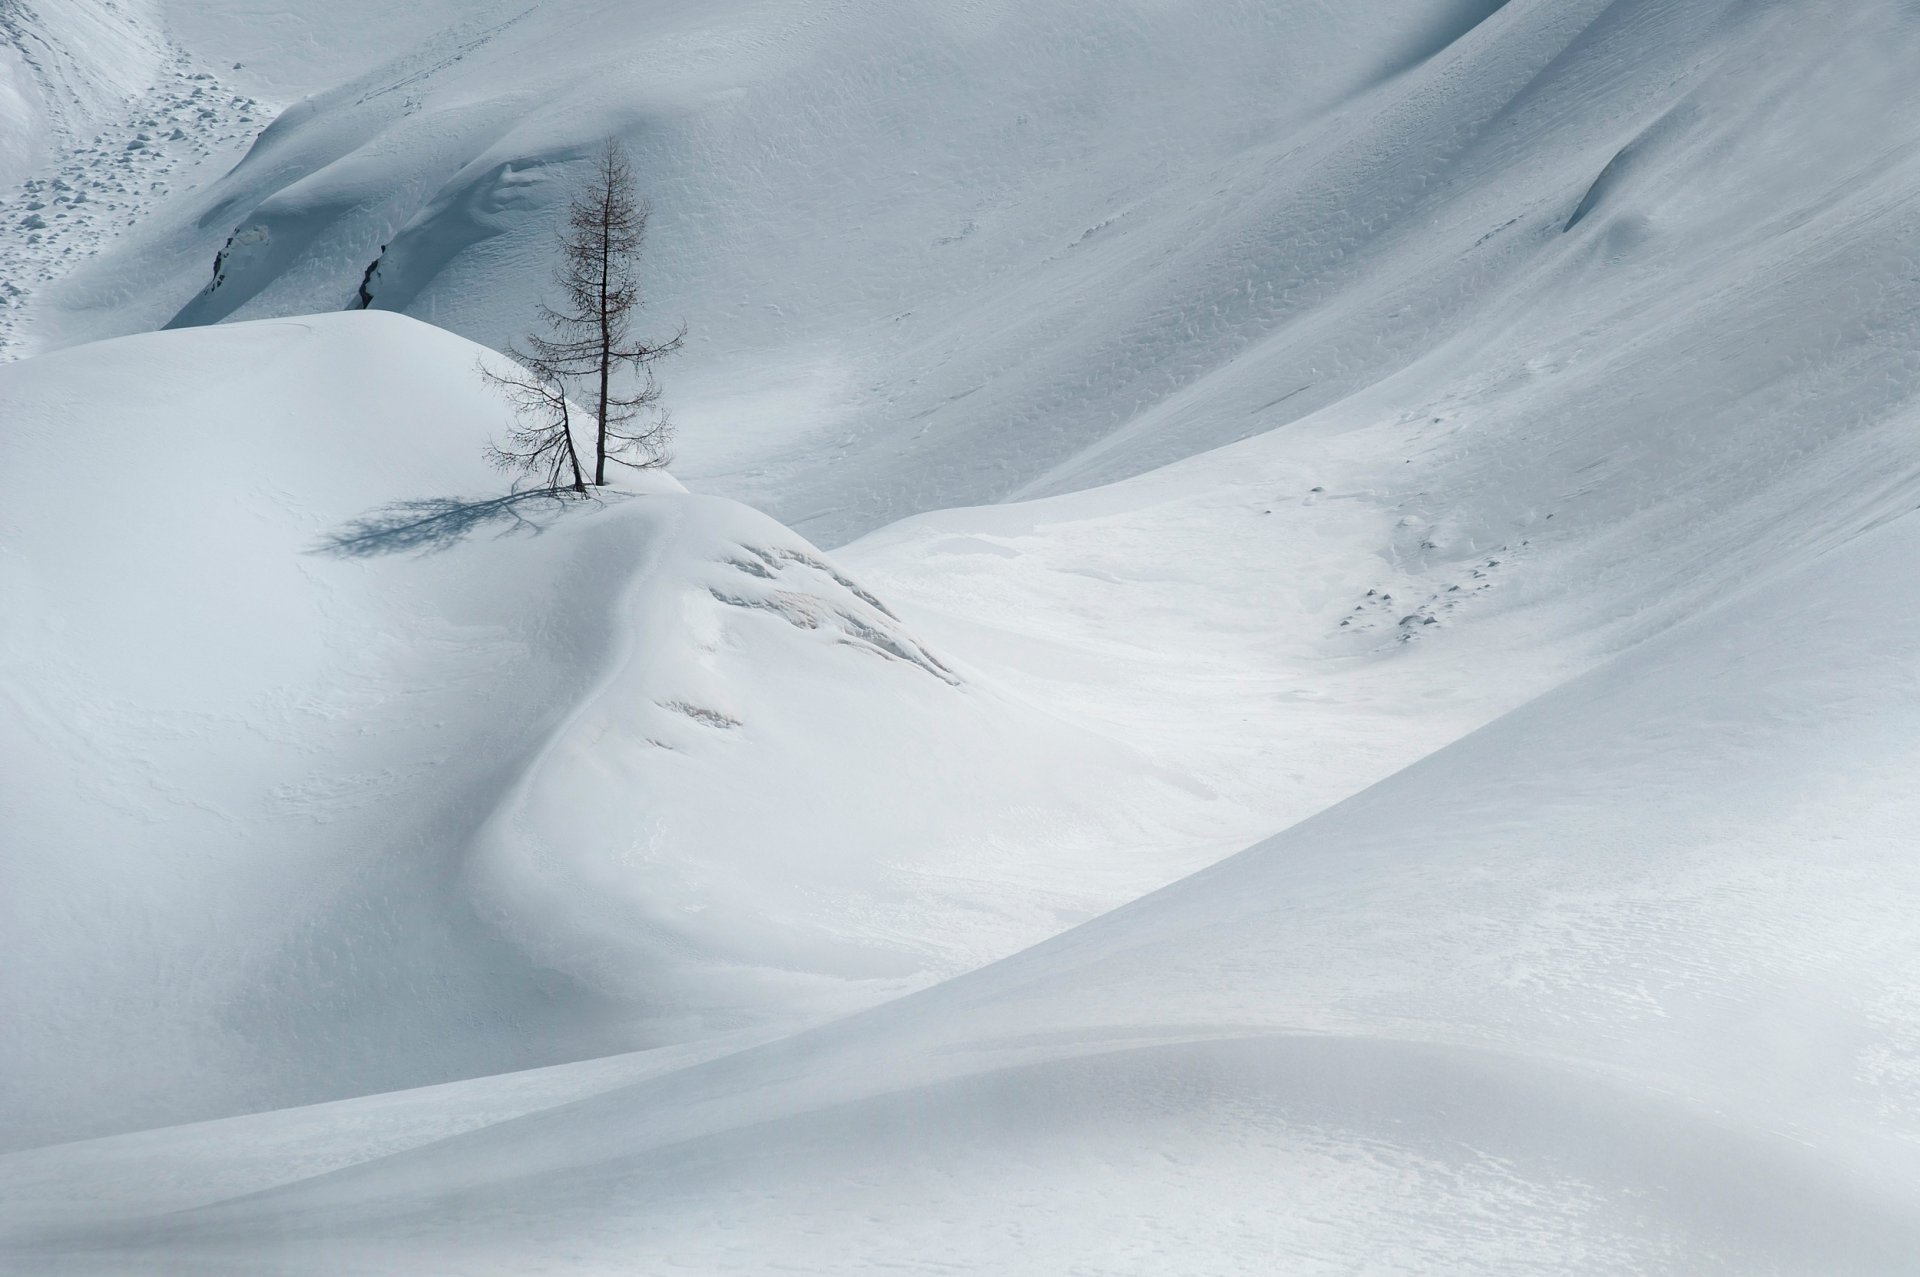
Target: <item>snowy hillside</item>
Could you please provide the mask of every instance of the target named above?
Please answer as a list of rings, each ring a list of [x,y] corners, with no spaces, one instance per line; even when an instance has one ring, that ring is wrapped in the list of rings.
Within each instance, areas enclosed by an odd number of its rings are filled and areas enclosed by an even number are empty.
[[[547,272],[550,218],[582,151],[609,128],[627,137],[655,202],[653,305],[662,322],[686,318],[693,345],[675,372],[685,477],[754,503],[827,545],[924,509],[1081,487],[1291,423],[1398,375],[1390,409],[1426,412],[1553,375],[1546,410],[1574,422],[1634,394],[1685,413],[1703,430],[1738,427],[1745,397],[1848,357],[1844,348],[1901,323],[1913,289],[1902,246],[1920,109],[1907,69],[1920,54],[1910,12],[1893,2],[1754,6],[1729,0],[1319,4],[951,6],[847,3],[462,5],[438,28],[364,5],[298,9],[311,40],[261,41],[258,4],[150,4],[156,24],[209,51],[203,70],[287,106],[229,173],[153,203],[141,228],[28,300],[23,350],[145,327],[346,308],[361,295],[495,346],[517,333]],[[1745,360],[1695,400],[1691,334],[1728,339],[1758,323],[1779,347],[1742,342]],[[1833,324],[1770,324],[1767,315],[1824,311]]]
[[[0,603],[0,1260],[21,1273],[818,1272],[1906,1273],[1920,1250],[1920,871],[1915,870],[1920,411],[1920,13],[1898,0],[1424,0],[1041,3],[161,0],[0,4]],[[654,205],[645,324],[689,323],[688,351],[663,371],[681,435],[677,464],[579,504],[509,491],[481,454],[509,419],[476,367],[523,330],[552,268],[551,228],[591,146],[623,137]]]
[[[1919,1243],[1913,919],[1920,888],[1908,851],[1920,685],[1895,636],[1920,623],[1913,590],[1883,587],[1920,548],[1906,523],[1867,535],[1518,712],[1278,838],[1019,957],[821,1031],[714,1061],[615,1062],[524,1079],[508,1098],[488,1083],[114,1140],[0,1161],[9,1196],[74,1272],[139,1270],[162,1254],[181,1271],[407,1272],[427,1253],[448,1272],[614,1271],[638,1260],[716,1272],[775,1260],[799,1270],[1206,1271],[1902,1273]],[[110,1227],[63,1198],[84,1182],[146,1219]],[[1864,630],[1836,623],[1867,592],[1882,604]],[[460,1135],[463,1113],[505,1106],[498,1125]]]
[[[1271,823],[1266,803],[1244,801],[1225,817],[1194,768],[1037,704],[933,646],[815,548],[757,513],[659,481],[588,505],[503,497],[480,452],[506,415],[475,372],[478,347],[400,317],[353,313],[119,340],[0,368],[7,484],[6,789],[10,1134],[14,1142],[326,1098],[571,1058],[856,1005],[1001,956],[1218,857]],[[114,1008],[76,1023],[75,1007]]]

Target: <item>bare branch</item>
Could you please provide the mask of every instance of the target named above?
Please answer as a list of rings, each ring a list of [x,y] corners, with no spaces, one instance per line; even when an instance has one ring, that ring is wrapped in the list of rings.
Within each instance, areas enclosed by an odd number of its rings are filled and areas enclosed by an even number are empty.
[[[512,371],[499,371],[482,361],[478,367],[483,378],[504,396],[514,411],[515,423],[504,442],[490,443],[486,456],[496,468],[533,478],[547,488],[557,490],[564,485],[584,494],[586,487],[571,431],[571,419],[563,378],[541,360],[515,349],[508,353],[513,362]]]

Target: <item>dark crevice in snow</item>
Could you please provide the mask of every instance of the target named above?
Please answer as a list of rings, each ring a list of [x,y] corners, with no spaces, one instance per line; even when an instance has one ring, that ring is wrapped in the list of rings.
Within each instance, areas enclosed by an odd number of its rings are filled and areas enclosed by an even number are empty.
[[[229,237],[215,258],[212,280],[202,294],[210,294],[218,289],[226,282],[229,266],[239,252],[255,245],[265,245],[272,239],[267,227],[256,225],[238,229]]]
[[[230,234],[221,249],[216,252],[212,270],[212,278],[207,287],[207,292],[211,292],[217,289],[224,280],[224,268],[228,251],[232,248],[235,236]]]
[[[356,292],[356,304],[349,308],[364,310],[369,308],[373,299],[371,286],[388,246],[382,243],[379,253],[367,266]]]

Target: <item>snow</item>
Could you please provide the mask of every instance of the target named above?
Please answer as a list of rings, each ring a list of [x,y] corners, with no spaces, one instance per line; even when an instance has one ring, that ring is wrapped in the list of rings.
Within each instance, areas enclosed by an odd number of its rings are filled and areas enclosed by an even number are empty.
[[[1367,558],[1344,547],[1378,531],[1378,513],[1344,511],[1316,544],[1283,548],[1292,519],[1259,514],[1229,486],[1147,513],[1130,554],[1097,560],[1150,578],[1130,590],[1055,559],[1074,539],[1060,534],[1031,556],[1013,525],[997,529],[1000,598],[977,594],[964,626],[926,606],[911,614],[765,515],[661,481],[590,507],[502,499],[480,451],[506,419],[475,371],[479,348],[399,316],[349,312],[122,339],[8,365],[9,586],[7,796],[20,851],[9,865],[12,1140],[116,1129],[343,1096],[810,1018],[867,1004],[998,958],[1197,868],[1397,767],[1492,711],[1485,695],[1444,698],[1420,716],[1402,708],[1417,662],[1326,682],[1311,634],[1333,619],[1218,588],[1277,552],[1364,580]],[[967,546],[905,575],[919,548],[857,550],[907,596],[958,598],[981,531],[971,520]],[[1226,541],[1255,518],[1270,532],[1203,576],[1165,571],[1191,545]],[[112,463],[75,481],[67,438],[78,414]],[[1274,792],[1270,768],[1316,728],[1321,755]],[[1278,714],[1235,740],[1255,677],[1271,681]],[[42,902],[80,891],[89,905],[47,916]],[[113,1005],[114,1015],[73,1024],[74,1005]],[[1137,614],[1118,644],[1115,608]],[[219,925],[183,929],[183,910]]]
[[[1912,1009],[1919,982],[1908,937],[1917,886],[1901,834],[1914,822],[1912,722],[1920,697],[1909,653],[1832,622],[1912,558],[1914,533],[1905,521],[1862,536],[1665,635],[1246,853],[1015,958],[805,1036],[641,1079],[399,1155],[371,1146],[364,1165],[270,1194],[98,1234],[82,1272],[171,1261],[182,1271],[243,1271],[270,1255],[277,1271],[402,1270],[424,1237],[447,1271],[615,1271],[640,1257],[711,1272],[773,1254],[802,1270],[843,1272],[957,1255],[979,1270],[1257,1270],[1283,1261],[1322,1271],[1347,1255],[1374,1269],[1457,1271],[1900,1271],[1916,1239]],[[57,1149],[65,1184],[133,1174],[155,1156],[223,1168],[234,1122]],[[405,1138],[394,1098],[347,1109],[369,1146]],[[455,1087],[404,1101],[455,1115],[481,1099]],[[1880,636],[1913,627],[1913,592],[1901,591],[1882,611]],[[232,1182],[166,1196],[169,1210],[235,1195]],[[284,1160],[262,1159],[246,1188],[297,1177]],[[25,1154],[0,1170],[45,1175],[45,1161]],[[269,1142],[294,1114],[254,1118]]]
[[[228,165],[272,113],[166,36],[164,24],[146,3],[98,4],[45,0],[0,15],[0,102],[11,106],[0,123],[0,343],[0,357],[16,358],[47,341],[50,324],[39,312],[49,291],[81,311],[110,309],[124,332],[163,321],[161,293],[187,288],[182,252],[200,250],[216,229],[189,225],[171,204]],[[155,250],[171,241],[172,253]]]
[[[1672,311],[1720,303],[1736,326],[1783,308],[1859,309],[1857,334],[1897,328],[1909,300],[1897,202],[1911,172],[1911,22],[1892,4],[1752,12],[1727,3],[1263,6],[1132,6],[1095,19],[1065,4],[973,9],[779,5],[467,7],[431,37],[400,17],[300,8],[289,20],[330,31],[259,61],[258,11],[234,0],[165,18],[220,57],[198,56],[211,73],[288,106],[231,171],[149,206],[139,236],[111,242],[63,278],[34,286],[17,351],[176,323],[346,308],[366,280],[375,301],[498,347],[514,336],[549,271],[550,216],[582,153],[609,127],[628,139],[655,202],[651,312],[663,327],[685,318],[692,344],[674,371],[685,477],[760,507],[826,545],[921,511],[1087,487],[1294,422],[1411,369],[1389,411],[1427,410],[1443,395],[1485,396],[1493,379],[1594,372],[1608,391],[1624,371],[1594,366],[1652,340]],[[1771,378],[1824,352],[1786,350],[1763,370]],[[1719,411],[1756,386],[1737,373]],[[1586,412],[1592,385],[1561,411]]]
[[[1005,955],[1204,865],[1396,768],[1503,707],[1500,694],[1441,695],[1408,712],[1430,666],[1363,655],[1401,646],[1397,628],[1354,641],[1334,624],[1378,564],[1353,548],[1386,531],[1386,517],[1358,502],[1259,509],[1274,476],[1225,480],[1218,465],[1051,504],[1064,526],[1036,541],[1032,506],[983,528],[984,511],[931,516],[852,551],[851,570],[760,514],[718,498],[653,491],[591,509],[501,499],[480,450],[505,417],[474,371],[478,348],[398,316],[351,312],[105,342],[0,369],[10,420],[12,613],[5,686],[24,712],[11,724],[9,798],[26,855],[10,867],[18,1034],[10,1061],[16,1141],[310,1101],[807,1018],[868,1004]],[[77,497],[61,477],[76,402],[115,462]],[[1321,574],[1313,606],[1228,588],[1276,559]],[[97,877],[103,917],[44,920],[33,902]],[[230,949],[172,923],[183,908],[220,918]],[[74,1027],[66,1009],[90,1001],[126,1010]],[[1191,554],[1219,554],[1205,571],[1171,569]],[[1270,708],[1250,726],[1253,689]]]
[[[1903,1273],[1920,1247],[1920,974],[1912,942],[1920,457],[1920,156],[1911,5],[1561,0],[1234,4],[431,4],[39,1],[2,17],[0,173],[0,347],[0,923],[0,1267],[35,1273],[1022,1272]],[[578,504],[508,494],[480,453],[506,412],[474,369],[522,325],[549,269],[548,228],[582,154],[608,130],[627,139],[656,204],[647,323],[689,322],[689,352],[665,372],[682,444],[676,467]]]

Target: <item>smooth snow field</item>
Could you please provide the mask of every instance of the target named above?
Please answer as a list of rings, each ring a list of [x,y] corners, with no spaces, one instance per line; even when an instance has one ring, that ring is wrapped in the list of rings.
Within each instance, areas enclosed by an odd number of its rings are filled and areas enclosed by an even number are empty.
[[[1920,10],[1904,0],[713,0],[0,0],[0,1272],[11,1275],[1052,1274],[1910,1274],[1920,1271]],[[556,221],[604,136],[623,139],[653,210],[641,328],[688,335],[663,375],[677,458],[576,502],[513,489],[482,455],[512,419],[483,377],[546,295]]]

